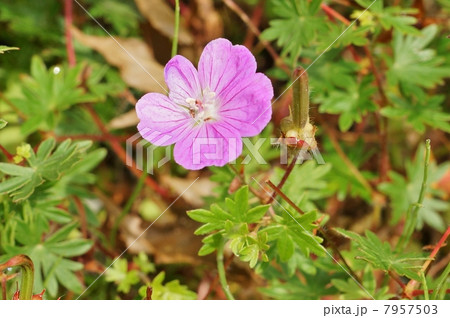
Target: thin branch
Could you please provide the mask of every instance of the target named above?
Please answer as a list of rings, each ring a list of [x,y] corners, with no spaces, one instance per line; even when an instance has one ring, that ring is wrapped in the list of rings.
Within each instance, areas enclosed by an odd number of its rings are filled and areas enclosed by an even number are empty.
[[[234,298],[230,290],[226,279],[226,275],[224,263],[224,250],[225,242],[223,238],[222,239],[222,243],[221,241],[217,250],[217,264],[219,279],[223,290],[225,294],[229,300],[234,300]]]
[[[111,148],[123,163],[131,162],[131,165],[126,165],[131,172],[138,178],[142,177],[143,172],[137,168],[134,160],[128,156],[128,155],[117,140],[111,139],[109,142]],[[163,197],[165,199],[171,201],[172,197],[169,192],[169,191],[162,187],[154,180],[148,175],[145,180],[146,185]],[[102,121],[91,105],[86,105],[87,109],[97,126],[100,130],[105,136],[110,136],[110,135]]]
[[[260,1],[259,1],[252,13],[251,21],[256,28],[258,28],[264,13],[264,7],[265,1],[264,0]],[[248,29],[244,40],[243,45],[250,49],[251,49],[252,46],[254,41],[255,35],[250,29]]]
[[[337,254],[339,258],[343,263],[350,274],[362,285],[362,283],[360,279],[347,262],[333,241],[328,235],[326,231],[320,224],[316,223],[318,227],[319,232],[324,238],[330,246],[335,254]],[[278,187],[269,180],[265,182],[271,187],[271,188],[293,208],[300,214],[304,214],[304,212]]]
[[[76,196],[73,197],[75,203],[77,207],[78,212],[80,217],[80,222],[82,234],[83,238],[88,238],[87,221],[86,215],[86,211],[82,202],[80,198]]]
[[[285,171],[285,172],[281,180],[277,186],[277,188],[281,190],[283,187],[289,176],[292,172],[298,158],[298,156],[300,152],[296,152],[291,162]],[[276,197],[277,193],[275,190],[274,191],[267,201],[266,204],[271,204]]]
[[[172,42],[172,50],[171,54],[173,58],[176,54],[177,56],[178,46],[179,29],[180,19],[180,4],[179,0],[175,0],[175,17],[174,34]]]
[[[442,246],[444,246],[444,244],[450,234],[450,226],[449,226],[446,231],[436,245],[432,251],[430,255],[428,260],[424,263],[420,271],[421,273],[425,273],[437,254]],[[405,289],[405,294],[407,295],[411,295],[414,289],[418,283],[416,280],[410,280],[407,285]]]
[[[6,157],[8,161],[13,161],[13,157],[14,157],[9,151],[0,144],[0,149]]]
[[[282,58],[278,55],[269,42],[265,40],[261,37],[261,33],[257,27],[253,23],[247,14],[232,0],[223,0],[227,7],[237,14],[240,18],[247,26],[258,38],[258,39],[275,61],[275,64],[287,74],[290,76],[291,72],[290,68],[285,64]]]
[[[64,8],[65,30],[65,34],[66,48],[69,66],[72,67],[76,65],[76,57],[73,44],[72,37],[71,29],[72,25],[72,8],[73,0],[64,0]]]

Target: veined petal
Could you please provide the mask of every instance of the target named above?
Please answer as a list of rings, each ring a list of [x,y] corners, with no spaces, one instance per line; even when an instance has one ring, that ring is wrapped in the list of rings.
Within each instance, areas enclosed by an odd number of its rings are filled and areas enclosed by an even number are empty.
[[[223,166],[227,163],[236,159],[242,152],[242,141],[238,131],[226,124],[217,122],[217,123],[206,124],[197,126],[187,135],[174,146],[174,158],[177,163],[190,170],[196,170],[204,168],[206,166]]]
[[[148,93],[138,100],[136,107],[136,111],[140,122],[138,125],[138,129],[142,136],[144,138],[153,144],[160,146],[164,146],[172,144],[184,137],[189,132],[189,128],[192,127],[192,118],[187,111],[170,100],[167,96],[157,93]]]
[[[198,69],[200,83],[203,89],[208,89],[216,94],[219,98],[227,93],[226,92],[245,83],[245,79],[254,75],[256,71],[256,61],[254,57],[248,49],[241,45],[235,45],[234,47],[230,41],[221,38],[211,41],[205,48],[200,58]]]
[[[273,88],[270,80],[263,73],[256,73],[253,78],[247,81],[245,85],[233,89],[227,92],[226,96],[223,97],[221,101],[222,105],[219,112],[219,116],[221,120],[234,127],[239,131],[242,137],[250,137],[259,134],[270,121],[272,113],[271,100],[274,95]]]
[[[164,70],[166,83],[169,89],[169,98],[177,104],[188,106],[186,99],[191,98],[197,99],[201,94],[201,89],[197,71],[189,60],[182,56],[178,55],[170,60],[166,65]]]

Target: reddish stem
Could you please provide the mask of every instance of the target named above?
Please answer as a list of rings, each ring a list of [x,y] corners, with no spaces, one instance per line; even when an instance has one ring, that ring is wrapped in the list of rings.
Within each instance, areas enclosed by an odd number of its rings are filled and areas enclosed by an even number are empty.
[[[13,159],[13,155],[5,148],[0,144],[0,149],[4,154],[7,157],[8,161],[12,161]]]
[[[441,238],[432,251],[430,255],[430,259],[426,261],[422,267],[422,271],[425,272],[433,260],[435,256],[436,256],[440,249],[444,244],[450,234],[450,226],[449,226],[446,231]]]
[[[255,27],[259,28],[258,27],[261,21],[264,11],[263,9],[265,0],[264,2],[264,0],[258,3],[254,10],[252,14],[251,21]],[[248,28],[247,31],[245,39],[243,43],[243,45],[250,49],[251,49],[252,46],[255,38],[255,34],[249,29]]]
[[[84,238],[88,238],[87,223],[86,215],[86,211],[82,202],[80,198],[76,196],[74,196],[74,201],[77,207],[78,212],[80,217],[80,221],[82,234]]]
[[[7,278],[6,280],[6,275],[3,275],[3,273],[0,277],[2,278],[1,282],[2,292],[2,296],[3,300],[4,300],[8,299],[6,298],[7,293],[6,284]]]
[[[269,180],[266,181],[266,182],[274,191],[277,194],[284,200],[292,207],[301,215],[305,214],[304,213],[291,199],[284,194],[280,188],[275,185]],[[274,197],[272,194],[272,198]]]
[[[64,0],[64,5],[65,27],[65,32],[66,48],[69,66],[72,67],[76,65],[76,57],[73,44],[71,31],[72,23],[72,0]]]
[[[241,19],[247,26],[258,38],[260,42],[265,48],[275,61],[275,64],[287,74],[290,76],[291,72],[288,66],[284,63],[283,59],[279,56],[269,42],[261,38],[261,33],[257,27],[253,23],[247,14],[232,0],[223,0],[226,6],[238,15]]]
[[[429,258],[423,265],[420,271],[421,272],[425,273],[428,268],[428,267],[434,259],[435,255],[436,256],[440,249],[444,244],[450,234],[450,226],[449,226],[446,231],[436,245],[432,251]],[[415,286],[419,283],[415,280],[410,280],[407,285],[405,289],[405,296],[409,296],[413,294]]]
[[[332,8],[327,5],[323,3],[321,5],[321,9],[330,17],[332,17],[340,21],[346,25],[350,25],[351,22],[339,13]]]
[[[295,166],[298,156],[300,152],[297,152],[294,156],[291,162],[287,168],[281,180],[277,186],[276,188],[278,188],[281,192],[281,190],[288,178],[292,171]],[[277,192],[275,189],[274,191],[268,200],[266,204],[271,204],[275,198],[277,194]]]
[[[86,105],[86,107],[97,126],[105,137],[107,138],[111,148],[123,163],[131,162],[131,165],[126,165],[131,172],[138,178],[142,175],[142,171],[136,168],[136,165],[134,160],[127,155],[126,151],[122,147],[117,139],[112,138],[102,121],[91,105]],[[172,198],[169,192],[165,189],[159,186],[157,182],[148,176],[147,176],[145,180],[146,185],[156,192],[162,197],[167,200],[171,200]]]
[[[132,136],[121,136],[111,135],[111,134],[107,136],[103,135],[80,134],[79,134],[77,135],[70,135],[58,136],[54,136],[57,141],[62,141],[66,139],[79,140],[85,140],[87,139],[95,141],[108,142],[112,139],[114,139],[120,142],[126,141],[127,139],[131,137]]]

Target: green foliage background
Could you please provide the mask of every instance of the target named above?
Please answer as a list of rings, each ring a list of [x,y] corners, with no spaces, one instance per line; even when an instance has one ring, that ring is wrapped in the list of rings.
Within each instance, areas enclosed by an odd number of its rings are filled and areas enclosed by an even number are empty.
[[[311,116],[318,128],[317,139],[326,164],[321,166],[311,160],[295,167],[281,190],[296,207],[280,197],[267,205],[267,199],[272,190],[263,182],[269,178],[276,185],[281,179],[286,168],[278,163],[279,150],[266,141],[259,149],[269,165],[241,164],[246,152],[236,164],[206,169],[196,176],[216,182],[212,197],[204,197],[204,207],[184,205],[178,211],[195,221],[202,240],[198,253],[205,260],[199,270],[191,263],[158,264],[145,253],[126,253],[117,260],[126,243],[121,237],[111,240],[111,225],[117,218],[99,201],[99,192],[112,196],[122,190],[117,184],[123,183],[128,195],[138,188],[133,201],[122,201],[119,208],[146,221],[155,220],[161,198],[154,191],[142,192],[138,181],[118,158],[122,140],[136,133],[135,127],[105,130],[100,126],[135,108],[127,95],[137,99],[145,93],[127,85],[117,68],[108,64],[103,56],[75,41],[76,65],[69,68],[65,43],[63,1],[45,1],[3,0],[0,15],[0,142],[2,148],[0,170],[0,264],[17,254],[28,254],[35,264],[35,294],[46,288],[45,298],[55,299],[63,295],[68,298],[139,299],[150,297],[154,299],[196,299],[198,286],[205,276],[218,274],[206,256],[221,250],[225,244],[229,261],[259,277],[244,283],[256,286],[251,297],[278,299],[387,299],[405,296],[402,286],[391,287],[390,281],[417,281],[419,286],[436,292],[413,297],[421,299],[447,299],[449,267],[439,269],[429,276],[420,271],[429,254],[423,246],[436,244],[449,228],[450,121],[449,76],[450,72],[449,1],[419,1],[357,0],[345,5],[333,1],[299,0],[235,1],[247,13],[262,10],[261,35],[251,48],[263,70],[273,81],[277,97],[293,82],[281,65],[293,70],[299,64],[308,69],[311,91]],[[86,1],[81,3],[114,36],[146,38],[147,23],[133,0]],[[424,141],[429,138],[433,142],[424,200],[420,204],[414,230],[404,250],[399,251],[396,245],[412,207],[417,205],[424,178],[425,150]],[[242,29],[245,25],[220,1],[214,1],[215,9],[223,17],[225,36],[237,44],[245,41]],[[74,24],[86,34],[107,37],[104,31],[74,4]],[[279,137],[279,118],[290,104],[282,98],[275,103],[273,121],[259,137]],[[152,176],[160,185],[164,175],[187,179],[192,175],[172,162]],[[231,265],[230,285],[232,294],[244,295],[244,284]],[[280,60],[276,62],[257,43],[273,46]],[[143,197],[151,208],[146,217],[138,210]],[[347,275],[347,266],[355,272],[366,291]],[[8,281],[6,298],[11,298],[15,290],[14,279]],[[111,268],[96,282],[101,271],[93,270],[93,264]],[[217,286],[204,297],[223,298]],[[437,263],[449,249],[444,247],[433,264]],[[327,14],[324,5],[339,15]],[[346,258],[348,265],[344,267],[340,257]]]

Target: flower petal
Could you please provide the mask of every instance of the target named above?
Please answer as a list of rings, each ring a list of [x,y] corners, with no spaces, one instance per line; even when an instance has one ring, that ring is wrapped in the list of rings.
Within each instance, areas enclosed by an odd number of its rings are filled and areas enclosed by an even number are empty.
[[[198,98],[201,94],[201,89],[197,71],[189,60],[182,56],[178,55],[170,60],[166,65],[164,70],[166,83],[169,89],[169,98],[175,102],[176,104],[189,106],[187,105],[186,98]]]
[[[140,122],[138,125],[138,129],[143,138],[156,145],[160,146],[164,146],[172,144],[184,137],[189,131],[189,127],[193,127],[192,118],[186,110],[172,102],[167,96],[157,93],[148,93],[138,100],[136,107],[136,111]]]
[[[242,152],[242,141],[238,131],[231,127],[223,123],[216,122],[211,124],[205,124],[197,126],[187,135],[174,146],[174,158],[177,163],[190,170],[196,170],[204,168],[206,166],[223,166],[227,163],[236,159]]]
[[[245,79],[254,75],[256,71],[256,61],[254,57],[248,49],[241,45],[233,46],[231,42],[225,39],[220,38],[212,41],[206,46],[200,58],[198,69],[200,83],[203,89],[207,88],[219,97],[223,96],[229,90],[242,85]]]
[[[270,80],[263,73],[256,73],[253,78],[247,81],[246,85],[235,88],[229,91],[221,100],[222,106],[219,111],[219,115],[222,121],[238,129],[242,137],[250,137],[259,134],[267,125],[271,118],[272,113],[271,100],[274,95],[273,88]]]

